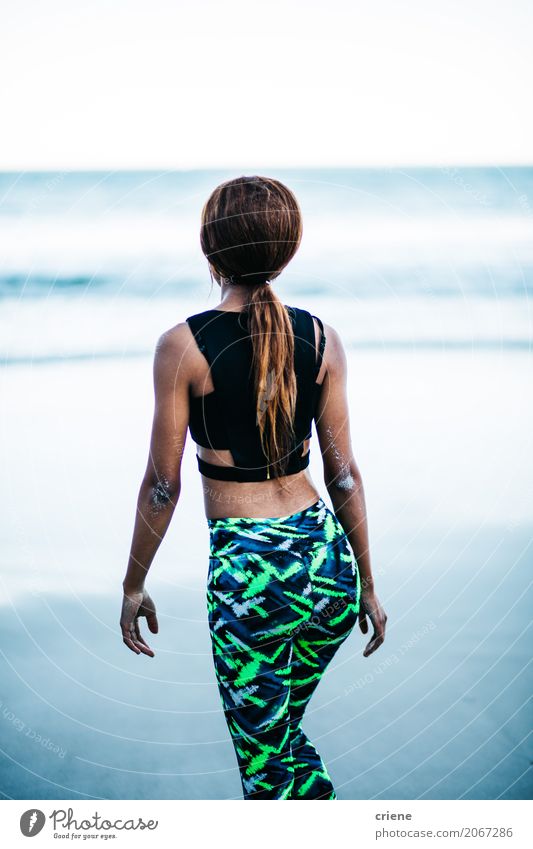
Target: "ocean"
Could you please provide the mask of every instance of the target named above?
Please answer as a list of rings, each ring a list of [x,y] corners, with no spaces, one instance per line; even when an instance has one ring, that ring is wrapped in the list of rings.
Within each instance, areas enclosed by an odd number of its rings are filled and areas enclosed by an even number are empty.
[[[533,168],[443,168],[400,170],[277,170],[276,175],[293,189],[303,210],[304,234],[299,252],[277,281],[277,289],[286,302],[294,301],[325,309],[328,319],[337,323],[347,346],[513,346],[528,348],[532,337],[529,301],[533,285]],[[52,358],[136,356],[152,351],[155,333],[183,319],[185,308],[205,308],[218,303],[199,244],[199,222],[202,204],[216,184],[236,174],[215,170],[179,172],[57,172],[0,174],[0,334],[4,363],[48,361]]]

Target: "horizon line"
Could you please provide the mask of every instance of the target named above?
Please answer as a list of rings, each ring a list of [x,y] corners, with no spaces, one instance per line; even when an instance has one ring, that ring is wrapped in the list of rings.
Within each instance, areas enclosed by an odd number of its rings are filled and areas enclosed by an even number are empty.
[[[419,170],[480,169],[492,169],[503,170],[533,168],[533,160],[528,162],[512,162],[502,163],[490,162],[416,163],[406,163],[393,165],[381,164],[364,165],[360,164],[322,165],[267,165],[248,167],[244,166],[245,170],[259,174],[274,170],[301,171],[401,171],[405,169]],[[101,173],[106,172],[119,173],[149,173],[196,172],[236,170],[239,166],[226,165],[192,166],[140,166],[122,167],[115,168],[111,166],[79,167],[52,166],[27,168],[5,167],[0,166],[0,174],[73,173]]]

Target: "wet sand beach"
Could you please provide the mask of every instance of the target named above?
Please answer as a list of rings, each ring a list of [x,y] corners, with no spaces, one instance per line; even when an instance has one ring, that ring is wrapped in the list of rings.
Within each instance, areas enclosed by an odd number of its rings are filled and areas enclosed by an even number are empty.
[[[415,350],[392,348],[349,350],[350,400],[354,452],[365,482],[373,561],[379,594],[390,618],[385,646],[366,660],[361,653],[366,640],[356,629],[337,654],[310,704],[304,726],[326,761],[341,799],[442,799],[527,798],[531,791],[530,697],[531,470],[532,400],[525,390],[531,377],[531,357],[526,350]],[[214,679],[205,603],[208,535],[192,442],[186,448],[181,499],[146,583],[158,606],[161,633],[150,638],[156,658],[136,657],[123,646],[118,626],[122,580],[130,539],[138,485],[145,465],[152,410],[151,359],[141,357],[120,360],[18,365],[2,371],[2,393],[11,415],[2,419],[4,483],[0,500],[4,521],[0,591],[0,744],[2,751],[0,788],[6,798],[139,798],[228,799],[240,797],[240,782]],[[311,472],[326,500],[317,441],[313,438]]]

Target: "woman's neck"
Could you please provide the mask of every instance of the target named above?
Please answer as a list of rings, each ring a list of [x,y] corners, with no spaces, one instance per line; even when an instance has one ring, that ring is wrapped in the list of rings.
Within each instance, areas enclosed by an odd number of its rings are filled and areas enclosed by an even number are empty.
[[[245,284],[230,284],[222,281],[220,285],[221,292],[220,293],[221,300],[219,306],[225,310],[239,311],[245,308],[249,304],[250,287]]]

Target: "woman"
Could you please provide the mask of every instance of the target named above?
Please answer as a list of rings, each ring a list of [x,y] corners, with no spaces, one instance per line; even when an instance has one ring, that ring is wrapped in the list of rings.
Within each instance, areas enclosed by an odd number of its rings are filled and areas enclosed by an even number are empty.
[[[351,447],[346,388],[346,359],[338,332],[307,311],[282,304],[270,285],[297,252],[303,230],[300,210],[292,191],[274,179],[255,176],[228,180],[213,191],[202,211],[201,245],[222,295],[219,306],[192,316],[160,336],[154,360],[155,410],[149,460],[140,491],[129,563],[123,585],[124,595],[121,625],[124,643],[135,653],[155,656],[139,630],[139,617],[145,617],[152,634],[158,630],[155,606],[144,586],[146,575],[180,496],[180,466],[188,428],[196,444],[210,538],[207,598],[215,670],[224,712],[235,748],[245,799],[336,799],[327,769],[301,727],[303,713],[328,663],[358,620],[362,633],[368,633],[367,616],[375,630],[363,653],[369,657],[384,641],[386,616],[376,596],[370,565],[364,490]],[[323,459],[325,482],[334,510],[327,508],[309,474],[309,442],[314,419]]]

